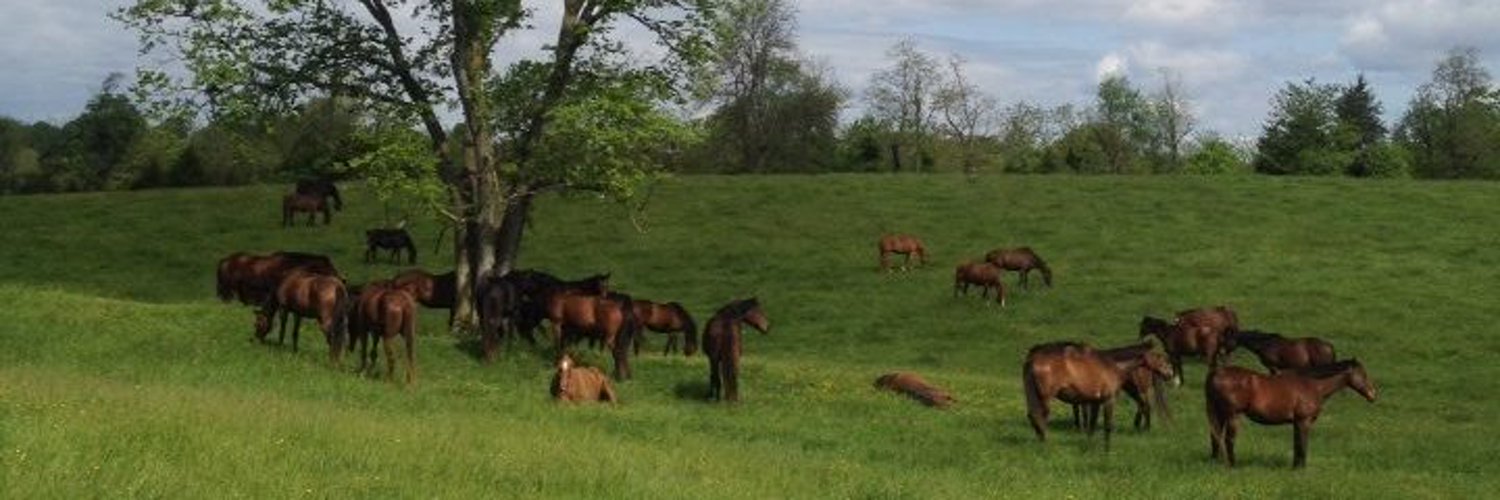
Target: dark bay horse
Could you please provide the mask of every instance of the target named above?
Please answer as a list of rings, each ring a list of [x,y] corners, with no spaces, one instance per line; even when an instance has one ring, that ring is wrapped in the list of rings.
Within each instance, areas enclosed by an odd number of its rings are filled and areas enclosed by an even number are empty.
[[[428,308],[449,310],[448,324],[451,328],[453,322],[453,310],[456,299],[456,276],[454,272],[449,272],[435,275],[419,269],[412,269],[398,273],[392,280],[394,287],[406,290],[423,306]]]
[[[900,269],[905,270],[909,267],[912,257],[916,256],[920,265],[926,265],[927,255],[925,247],[921,240],[913,236],[904,234],[888,234],[882,236],[878,242],[879,258],[879,267],[881,271],[890,271],[889,254],[899,254],[904,256],[904,261]]]
[[[1150,350],[1137,350],[1131,355],[1114,359],[1106,357],[1086,344],[1063,342],[1038,345],[1030,350],[1022,367],[1022,376],[1030,423],[1040,440],[1045,441],[1050,399],[1056,398],[1068,403],[1083,406],[1085,430],[1091,437],[1097,424],[1099,412],[1103,410],[1105,448],[1108,449],[1113,428],[1114,400],[1126,383],[1130,373],[1140,366],[1145,366],[1157,373],[1170,378],[1172,370],[1160,355]]]
[[[245,305],[261,305],[274,293],[283,276],[293,270],[300,269],[315,273],[338,277],[339,273],[327,256],[296,252],[276,252],[268,256],[262,256],[236,252],[220,260],[217,269],[217,293],[221,300],[227,301],[237,299]]]
[[[1134,401],[1137,410],[1134,419],[1133,424],[1136,429],[1150,429],[1153,411],[1160,414],[1163,418],[1170,420],[1171,416],[1163,383],[1170,378],[1162,375],[1143,364],[1128,372],[1122,390]],[[1111,360],[1119,361],[1138,356],[1142,353],[1153,349],[1153,344],[1148,341],[1143,343],[1096,351],[1102,356]],[[1082,413],[1083,408],[1079,405],[1073,405],[1075,427],[1084,428]]]
[[[1036,270],[1041,273],[1045,285],[1050,288],[1052,284],[1052,273],[1045,261],[1030,248],[1025,246],[1016,248],[1003,248],[992,250],[985,255],[984,260],[1004,270],[1019,272],[1021,286],[1029,290],[1029,275],[1032,270]]]
[[[266,300],[256,316],[256,339],[263,341],[270,330],[272,319],[280,312],[280,325],[279,342],[284,342],[288,314],[294,317],[293,350],[298,350],[301,320],[305,317],[315,319],[324,333],[325,339],[330,346],[330,361],[336,365],[340,365],[348,334],[347,329],[348,311],[352,304],[342,279],[299,269],[286,274],[272,297]]]
[[[1273,374],[1289,369],[1302,369],[1332,363],[1337,360],[1333,345],[1317,337],[1288,338],[1278,334],[1251,330],[1237,332],[1234,336],[1236,345],[1243,346],[1255,354],[1261,363]]]
[[[416,246],[410,234],[404,229],[398,228],[394,229],[372,229],[366,230],[366,238],[367,248],[364,261],[371,264],[377,260],[378,251],[382,249],[389,250],[392,263],[400,263],[400,252],[404,250],[407,255],[407,264],[414,264],[417,256]]]
[[[566,281],[545,272],[536,270],[515,270],[499,278],[508,282],[514,287],[517,299],[514,309],[515,316],[512,322],[515,330],[531,339],[535,330],[547,317],[547,305],[550,297],[557,294],[578,292],[596,295],[608,294],[610,273],[597,274],[573,281]]]
[[[333,209],[340,212],[342,208],[342,202],[340,194],[336,186],[332,180],[325,178],[314,178],[312,179],[304,179],[298,180],[295,186],[295,193],[297,194],[313,196],[325,199],[331,199]]]
[[[1003,308],[1006,303],[1006,294],[1004,285],[1001,279],[1001,269],[986,262],[967,262],[957,266],[954,279],[954,296],[957,297],[962,292],[966,297],[970,285],[980,286],[982,290],[982,297],[987,297],[990,290],[995,289],[996,301]]]
[[[1161,343],[1177,376],[1176,382],[1180,385],[1182,374],[1182,357],[1195,356],[1203,357],[1211,368],[1218,366],[1221,357],[1225,356],[1233,349],[1234,343],[1233,333],[1238,331],[1237,315],[1227,307],[1197,309],[1179,312],[1175,323],[1144,315],[1139,326],[1139,337],[1155,336]]]
[[[1287,371],[1272,375],[1263,375],[1247,369],[1233,366],[1221,367],[1212,371],[1205,385],[1212,454],[1215,459],[1222,457],[1231,468],[1235,461],[1234,445],[1239,428],[1239,415],[1243,414],[1256,423],[1267,425],[1293,424],[1294,428],[1294,469],[1305,466],[1309,431],[1321,413],[1325,401],[1334,393],[1346,387],[1355,391],[1372,403],[1376,400],[1376,390],[1358,359],[1351,359],[1304,370]]]
[[[684,356],[691,356],[697,352],[697,327],[692,317],[679,302],[659,303],[641,299],[633,300],[634,314],[638,322],[637,330],[643,333],[647,330],[668,335],[663,355],[676,351],[679,337],[685,337]],[[643,335],[638,335],[634,347],[638,356]]]
[[[631,298],[623,294],[612,292],[601,295],[579,292],[553,294],[548,301],[547,318],[551,324],[550,331],[557,343],[557,349],[561,351],[571,344],[585,338],[604,347],[612,353],[614,364],[614,375],[617,380],[626,380],[633,377],[629,357],[634,338],[638,333],[636,329],[638,322],[635,317]]]
[[[516,327],[522,299],[515,281],[486,275],[476,287],[477,312],[479,317],[482,346],[485,362],[492,362],[497,357],[503,341],[517,331]],[[529,329],[525,334],[530,342],[534,345],[536,340]]]
[[[769,334],[769,322],[758,300],[753,298],[734,301],[720,308],[704,327],[702,345],[705,355],[709,358],[710,378],[709,382],[710,388],[709,398],[733,402],[739,401],[738,386],[738,375],[739,361],[742,351],[742,339],[741,324],[748,324],[764,334]]]
[[[326,199],[316,196],[293,193],[284,196],[282,201],[283,227],[294,226],[294,217],[298,212],[308,213],[308,225],[315,225],[315,217],[317,213],[322,213],[324,226],[331,223],[331,211]]]
[[[406,371],[405,384],[410,385],[415,380],[416,370],[414,353],[417,316],[417,304],[415,298],[406,290],[394,287],[388,282],[371,282],[360,289],[350,321],[351,337],[350,350],[356,342],[360,344],[360,372],[373,368],[377,362],[378,350],[383,341],[387,364],[386,379],[394,382],[397,360],[394,343],[400,338],[404,342]]]

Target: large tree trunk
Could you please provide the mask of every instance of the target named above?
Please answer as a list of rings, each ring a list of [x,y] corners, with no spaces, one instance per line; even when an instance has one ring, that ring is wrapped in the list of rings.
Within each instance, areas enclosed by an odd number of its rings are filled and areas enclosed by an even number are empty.
[[[508,273],[515,269],[526,224],[529,219],[529,212],[531,207],[533,195],[528,193],[514,197],[507,206],[495,242],[494,269],[496,273],[503,274]]]

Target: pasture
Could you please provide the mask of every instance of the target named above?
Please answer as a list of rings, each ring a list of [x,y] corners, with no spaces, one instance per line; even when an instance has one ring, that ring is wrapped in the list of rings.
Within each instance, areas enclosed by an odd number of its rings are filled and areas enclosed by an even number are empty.
[[[365,229],[379,226],[381,207],[368,192],[351,183],[331,226],[280,228],[279,200],[289,185],[0,198],[0,497],[500,497],[755,498],[1172,497],[1418,498],[1488,496],[1500,483],[1490,418],[1500,411],[1500,338],[1493,325],[1500,312],[1499,184],[1474,182],[1375,182],[1338,179],[993,176],[971,183],[955,176],[676,177],[657,189],[642,234],[619,206],[584,198],[549,198],[540,203],[520,263],[571,278],[610,270],[613,287],[642,298],[682,301],[700,322],[729,300],[758,295],[771,319],[769,336],[747,330],[740,405],[706,404],[706,359],[660,356],[665,337],[653,333],[615,407],[558,405],[549,399],[550,351],[512,343],[493,366],[479,363],[474,343],[443,334],[444,313],[425,309],[418,331],[418,382],[409,389],[333,370],[319,335],[304,336],[302,351],[252,343],[252,310],[213,298],[214,264],[230,251],[298,250],[328,254],[356,284],[406,267],[363,264]],[[1128,427],[1133,404],[1120,401],[1112,451],[1072,430],[1055,403],[1049,442],[1039,444],[1026,422],[1018,369],[1028,345],[1071,338],[1109,347],[1134,341],[1140,316],[1220,303],[1233,306],[1246,327],[1331,340],[1341,357],[1358,356],[1381,392],[1374,405],[1347,391],[1335,395],[1312,433],[1307,469],[1291,471],[1291,428],[1244,424],[1235,470],[1209,460],[1201,362],[1188,361],[1184,385],[1169,392],[1176,419],[1143,434]],[[1009,273],[1010,299],[1003,310],[977,297],[952,298],[953,265],[996,246],[1033,246],[1054,267],[1056,288],[1021,291]],[[926,241],[931,265],[908,273],[878,274],[875,242],[883,232],[911,232]],[[942,412],[872,387],[875,376],[907,369],[952,392],[959,403]],[[431,253],[435,226],[413,227],[424,269],[452,267]],[[587,351],[584,361],[608,370],[608,355]],[[1232,362],[1261,369],[1243,350]]]

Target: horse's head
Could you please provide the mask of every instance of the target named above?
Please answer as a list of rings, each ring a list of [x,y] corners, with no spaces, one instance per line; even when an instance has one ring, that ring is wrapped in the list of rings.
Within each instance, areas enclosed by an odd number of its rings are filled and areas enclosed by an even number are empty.
[[[1139,333],[1138,338],[1144,338],[1153,335],[1159,336],[1169,331],[1172,325],[1164,320],[1150,316],[1143,316],[1139,325]]]
[[[1356,358],[1350,360],[1350,365],[1348,372],[1347,385],[1358,393],[1370,402],[1375,402],[1376,398],[1376,389],[1373,383],[1369,378],[1362,364]]]
[[[258,338],[264,339],[271,329],[271,315],[261,311],[257,311],[255,315],[255,333]]]
[[[571,369],[572,369],[575,363],[571,356],[566,352],[564,352],[559,355],[556,366],[559,372],[566,372]]]
[[[1145,367],[1163,379],[1170,379],[1174,377],[1174,371],[1165,356],[1153,350],[1142,353],[1141,362],[1141,366]]]
[[[765,334],[769,334],[770,326],[769,321],[757,298],[751,298],[746,301],[746,307],[745,312],[741,318],[745,323],[750,325]]]

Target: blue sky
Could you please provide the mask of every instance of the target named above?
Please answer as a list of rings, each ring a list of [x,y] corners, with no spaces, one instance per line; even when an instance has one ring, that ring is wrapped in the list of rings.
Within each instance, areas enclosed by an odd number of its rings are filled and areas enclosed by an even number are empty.
[[[1257,134],[1266,114],[1268,99],[1288,81],[1315,77],[1321,81],[1350,81],[1361,71],[1372,81],[1391,122],[1398,117],[1417,85],[1427,80],[1434,63],[1450,46],[1467,45],[1479,48],[1486,68],[1500,68],[1500,1],[1492,0],[806,0],[792,2],[799,11],[799,47],[810,58],[823,62],[851,93],[850,114],[859,113],[859,99],[871,73],[883,66],[885,49],[903,37],[915,37],[921,48],[937,56],[956,54],[967,60],[972,78],[1004,105],[1023,100],[1050,106],[1067,103],[1087,104],[1101,72],[1122,71],[1147,92],[1159,84],[1159,70],[1166,69],[1181,75],[1202,129],[1243,137]],[[128,0],[7,0],[0,19],[0,114],[27,120],[65,120],[76,114],[109,72],[129,72],[140,63],[134,37],[105,16]],[[509,39],[508,53],[534,51],[549,31],[544,25],[541,33],[520,34]],[[546,18],[558,2],[530,1]]]

